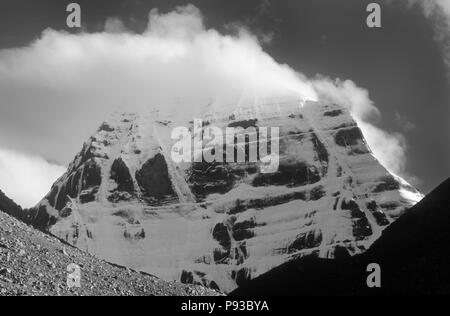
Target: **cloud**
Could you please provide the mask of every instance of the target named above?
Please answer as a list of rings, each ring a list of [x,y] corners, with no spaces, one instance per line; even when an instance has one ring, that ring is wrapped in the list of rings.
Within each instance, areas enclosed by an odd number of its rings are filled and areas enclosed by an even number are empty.
[[[372,100],[370,99],[368,90],[358,87],[353,81],[349,80],[332,79],[319,76],[317,79],[312,82],[320,100],[336,103],[348,107],[362,131],[373,153],[387,169],[395,173],[407,176],[405,173],[407,144],[404,136],[400,133],[387,133],[373,124],[381,119],[381,113],[375,106]]]
[[[27,155],[15,151],[4,149],[0,149],[0,187],[5,194],[23,207],[33,207],[46,195],[48,190],[55,181],[64,173],[66,168],[48,162],[41,157],[32,155]]]
[[[450,75],[450,0],[406,0],[402,3],[406,3],[409,8],[420,8],[423,13],[426,17],[432,21],[435,32],[435,37],[436,41],[440,44],[443,57],[444,60],[449,69],[449,77]],[[388,3],[393,4],[398,4],[398,1],[389,0]]]
[[[447,18],[450,18],[450,1],[448,0],[429,0],[425,1],[421,0],[407,0],[408,5],[411,6],[420,6],[423,10],[424,14],[428,17],[437,17],[437,15],[442,14]]]
[[[112,33],[118,33],[125,32],[126,30],[126,28],[121,20],[117,18],[108,18],[105,24],[104,28],[105,32]]]
[[[237,27],[233,34],[222,34],[215,30],[205,28],[200,10],[190,4],[165,14],[153,9],[149,15],[148,28],[140,35],[127,30],[118,19],[107,20],[104,32],[71,34],[50,29],[44,31],[41,37],[26,47],[10,49],[0,51],[0,91],[3,112],[0,118],[0,142],[6,142],[15,137],[15,143],[22,143],[26,149],[65,163],[80,149],[81,137],[86,137],[95,129],[106,114],[118,108],[131,110],[159,105],[159,110],[194,117],[204,104],[209,102],[218,109],[226,105],[234,106],[244,96],[264,96],[289,91],[313,100],[326,97],[349,107],[361,126],[374,153],[386,167],[395,172],[403,172],[406,145],[399,134],[390,134],[379,129],[374,124],[379,118],[379,112],[369,97],[368,92],[349,80],[333,80],[321,77],[310,79],[288,66],[277,62],[263,50],[257,36],[245,29]],[[41,160],[28,158],[17,154],[6,156],[13,160],[18,156],[30,168],[23,173],[20,168],[9,168],[9,184],[4,174],[0,172],[0,185],[14,197],[23,194],[31,194],[33,200],[50,188],[50,179],[55,178],[56,171],[46,176],[44,172],[30,170],[46,164]],[[32,175],[37,178],[30,181],[25,190],[19,184]],[[6,165],[16,166],[16,161],[4,161]],[[11,180],[14,174],[16,181]]]

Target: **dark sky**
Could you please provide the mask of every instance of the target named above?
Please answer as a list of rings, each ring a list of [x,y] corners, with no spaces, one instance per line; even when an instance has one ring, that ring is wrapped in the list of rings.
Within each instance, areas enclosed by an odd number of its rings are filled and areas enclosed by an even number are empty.
[[[240,22],[248,26],[254,33],[273,34],[273,40],[263,48],[280,63],[285,63],[311,77],[319,73],[335,78],[350,79],[369,90],[371,98],[382,112],[382,120],[377,124],[384,130],[403,133],[406,137],[408,146],[406,171],[421,180],[416,184],[425,194],[450,175],[450,130],[448,126],[450,98],[448,74],[439,45],[435,40],[433,25],[418,8],[407,9],[401,4],[389,5],[382,1],[376,1],[382,5],[382,29],[368,29],[365,23],[367,3],[374,1],[352,0],[281,0],[271,1],[249,0],[242,1],[232,0],[223,1],[205,0],[178,1],[170,0],[149,1],[137,0],[77,0],[82,7],[83,26],[89,31],[100,31],[108,17],[120,17],[129,28],[138,32],[144,30],[147,23],[148,12],[155,7],[163,11],[170,11],[177,5],[192,3],[200,9],[205,17],[207,26],[224,31],[229,22]],[[2,0],[0,4],[0,49],[27,45],[49,27],[59,30],[65,29],[65,6],[72,1],[52,0]],[[66,165],[69,161],[60,161]]]

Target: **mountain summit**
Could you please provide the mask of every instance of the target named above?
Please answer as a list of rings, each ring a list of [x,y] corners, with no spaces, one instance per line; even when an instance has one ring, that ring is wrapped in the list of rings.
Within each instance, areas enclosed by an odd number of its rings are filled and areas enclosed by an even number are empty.
[[[372,154],[360,130],[347,109],[334,104],[325,104],[288,98],[258,100],[241,105],[231,113],[209,109],[203,115],[202,135],[210,125],[224,130],[228,127],[256,128],[279,127],[279,169],[272,173],[262,173],[260,162],[235,163],[227,162],[184,162],[177,164],[171,158],[171,149],[175,142],[170,136],[175,127],[184,126],[194,131],[194,118],[182,121],[155,112],[115,115],[101,125],[97,132],[87,141],[64,175],[54,184],[49,193],[28,216],[34,225],[46,230],[74,245],[109,261],[154,274],[165,279],[201,284],[228,292],[245,282],[286,262],[305,256],[334,258],[337,252],[353,255],[365,252],[386,227],[422,198],[419,192],[403,180],[387,171]],[[251,135],[244,135],[243,140],[251,139]]]

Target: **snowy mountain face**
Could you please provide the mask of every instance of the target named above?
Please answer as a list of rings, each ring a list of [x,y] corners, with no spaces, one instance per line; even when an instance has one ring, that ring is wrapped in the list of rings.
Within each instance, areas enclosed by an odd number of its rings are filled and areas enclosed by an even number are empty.
[[[154,112],[116,115],[102,124],[98,131],[85,144],[64,175],[56,182],[49,193],[38,205],[30,216],[31,222],[80,248],[109,261],[151,273],[164,279],[201,284],[229,292],[247,280],[254,278],[288,261],[307,255],[333,259],[336,251],[346,251],[351,255],[362,253],[381,235],[381,231],[422,198],[421,194],[403,180],[390,173],[374,158],[359,129],[347,110],[337,105],[287,99],[266,99],[239,108],[230,114],[214,110],[204,111],[202,134],[209,125],[225,130],[229,126],[253,127],[257,130],[266,127],[279,127],[279,169],[272,173],[262,173],[261,162],[234,163],[230,162],[188,162],[174,163],[170,153],[176,140],[171,139],[171,133],[177,126],[185,126],[194,131],[194,117],[182,122]]]

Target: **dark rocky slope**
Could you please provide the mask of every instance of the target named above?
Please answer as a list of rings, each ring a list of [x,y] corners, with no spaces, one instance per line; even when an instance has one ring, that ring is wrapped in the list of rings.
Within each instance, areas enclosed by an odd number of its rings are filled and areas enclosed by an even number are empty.
[[[22,208],[9,198],[0,190],[0,210],[6,213],[19,219],[22,219],[24,213],[23,212]]]
[[[22,295],[26,296],[59,295],[139,295],[174,295],[178,296],[217,295],[217,293],[202,287],[165,282],[148,274],[144,274],[110,264],[63,243],[51,236],[36,230],[0,211],[0,296]],[[81,269],[81,287],[68,288],[67,283],[68,274],[67,267],[71,264],[77,264]]]
[[[350,258],[343,249],[336,260],[323,260],[312,258],[305,258],[287,263],[267,273],[239,288],[232,295],[346,295],[432,294],[450,294],[450,247],[450,200],[448,196],[450,192],[450,179],[442,184],[404,215],[384,231],[382,235],[371,247],[366,253]],[[381,267],[382,288],[371,289],[366,286],[366,279],[369,273],[365,271],[369,263],[378,263]]]

